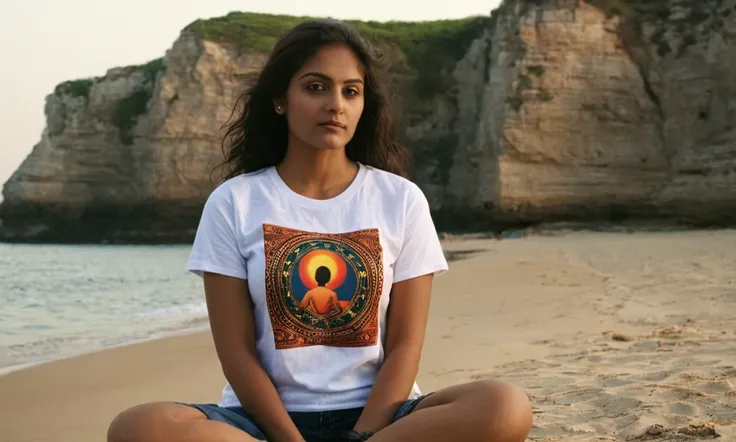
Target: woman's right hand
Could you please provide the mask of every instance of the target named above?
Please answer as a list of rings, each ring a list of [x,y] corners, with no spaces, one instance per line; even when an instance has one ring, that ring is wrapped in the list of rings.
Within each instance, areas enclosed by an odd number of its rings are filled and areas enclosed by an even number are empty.
[[[278,442],[305,442],[286,410],[272,382],[259,362],[257,351],[252,302],[246,280],[213,273],[204,273],[203,275],[210,326],[215,346],[224,374],[244,409],[265,434],[269,441]]]

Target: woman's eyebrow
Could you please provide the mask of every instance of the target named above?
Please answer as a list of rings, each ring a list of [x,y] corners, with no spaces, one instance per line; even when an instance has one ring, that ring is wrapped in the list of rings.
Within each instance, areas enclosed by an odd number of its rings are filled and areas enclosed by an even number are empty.
[[[330,82],[334,81],[328,76],[324,74],[317,72],[307,72],[300,77],[300,79],[310,76],[313,76],[318,77]],[[356,79],[349,79],[344,82],[345,84],[354,83],[358,83],[362,84],[364,83],[362,79]]]

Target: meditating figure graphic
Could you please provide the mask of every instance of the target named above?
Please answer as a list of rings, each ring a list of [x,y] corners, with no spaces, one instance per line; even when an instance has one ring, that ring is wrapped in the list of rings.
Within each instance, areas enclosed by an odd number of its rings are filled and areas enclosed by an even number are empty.
[[[328,267],[324,266],[319,266],[315,272],[315,279],[317,286],[308,291],[304,296],[299,307],[307,310],[318,316],[325,316],[334,313],[340,313],[342,310],[337,294],[326,286],[330,281],[332,275]]]

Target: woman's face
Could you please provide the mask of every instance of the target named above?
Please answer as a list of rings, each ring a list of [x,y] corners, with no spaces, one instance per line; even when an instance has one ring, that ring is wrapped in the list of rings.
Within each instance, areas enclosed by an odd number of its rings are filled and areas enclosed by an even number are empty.
[[[284,105],[289,131],[289,142],[306,145],[318,149],[342,149],[352,139],[364,108],[364,68],[351,49],[341,44],[332,44],[323,47],[297,71],[292,78],[286,93]]]

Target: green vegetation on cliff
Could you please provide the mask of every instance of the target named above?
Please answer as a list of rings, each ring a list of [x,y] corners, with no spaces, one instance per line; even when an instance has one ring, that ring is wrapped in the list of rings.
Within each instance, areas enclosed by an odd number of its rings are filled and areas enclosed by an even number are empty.
[[[207,19],[196,20],[184,29],[195,32],[201,38],[217,42],[241,44],[253,51],[261,53],[268,53],[282,34],[299,23],[309,19],[309,17],[232,12],[225,16]]]
[[[121,142],[125,145],[130,145],[133,141],[133,135],[132,131],[136,124],[138,117],[146,112],[148,104],[152,96],[156,80],[161,73],[166,70],[165,61],[162,57],[140,65],[127,66],[120,69],[131,74],[137,71],[142,72],[144,77],[143,81],[139,88],[117,103],[111,122],[119,129]],[[54,94],[58,96],[65,95],[88,98],[92,87],[96,83],[104,81],[105,77],[90,78],[68,81],[61,83],[55,87]]]
[[[54,94],[58,96],[65,95],[88,98],[91,90],[92,86],[105,78],[99,76],[66,81],[57,85],[54,90]],[[133,71],[139,70],[143,71],[146,76],[146,81],[152,83],[154,82],[157,75],[165,70],[165,62],[163,58],[159,58],[143,64],[124,67],[121,69]]]
[[[490,17],[483,16],[454,20],[443,20],[420,22],[383,22],[346,20],[374,45],[392,44],[397,46],[405,55],[409,64],[417,73],[416,91],[421,96],[428,96],[444,89],[443,74],[465,55],[471,42],[481,36],[483,32],[490,24]],[[283,34],[296,25],[312,18],[306,17],[234,12],[222,17],[195,21],[186,28],[204,39],[220,42],[238,44],[258,53],[268,53]]]
[[[125,145],[129,145],[133,143],[133,135],[132,131],[137,122],[137,118],[146,112],[148,104],[152,96],[156,80],[159,74],[164,72],[166,68],[164,58],[158,58],[142,65],[130,66],[125,69],[136,71],[141,71],[144,75],[144,81],[141,88],[118,102],[113,118],[113,124],[119,128],[120,132],[120,140]]]
[[[157,77],[165,71],[166,67],[164,58],[158,58],[143,64],[126,66],[119,69],[130,75],[136,72],[143,73],[143,81],[137,89],[117,103],[112,118],[112,123],[119,129],[121,142],[125,145],[133,144],[133,129],[137,122],[138,117],[146,112],[148,104],[152,97]],[[68,95],[88,99],[92,87],[99,82],[105,81],[106,77],[93,77],[62,82],[55,87],[54,94],[58,96]]]
[[[629,20],[637,20],[646,17],[659,17],[665,19],[669,16],[670,12],[669,0],[590,0],[590,3],[604,11],[608,16],[620,15]]]
[[[677,9],[672,7],[676,4],[670,0],[590,0],[590,3],[604,11],[608,16],[618,15],[635,22],[657,19],[662,20],[669,20],[673,13],[677,13]],[[681,18],[674,20],[675,23],[680,22],[685,22],[691,25],[696,25],[704,21],[710,17],[714,11],[708,9],[718,8],[719,4],[709,5],[707,0],[691,0],[679,2],[678,8],[686,10],[687,14],[682,14]]]
[[[147,104],[152,95],[150,90],[144,89],[135,92],[119,101],[115,109],[112,121],[115,126],[120,130],[120,141],[125,145],[131,145],[133,142],[133,135],[132,131],[136,124],[139,116],[146,112],[147,108]]]
[[[647,22],[655,26],[655,30],[648,41],[655,46],[657,55],[664,57],[674,52],[678,56],[682,56],[688,47],[697,44],[696,34],[700,34],[705,37],[720,30],[724,24],[723,17],[727,17],[731,10],[719,0],[687,0],[676,2],[669,0],[590,0],[590,3],[603,11],[609,16],[620,16],[637,29],[642,23]],[[678,36],[676,43],[664,36],[673,33]]]
[[[97,80],[97,78],[85,78],[87,79],[70,80],[59,84],[55,87],[54,94],[58,96],[63,95],[71,95],[77,97],[81,97],[88,98],[92,87]]]
[[[150,61],[142,65],[135,66],[132,68],[142,70],[146,76],[148,82],[154,82],[159,74],[165,72],[166,68],[165,59],[162,57]]]

